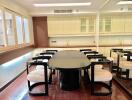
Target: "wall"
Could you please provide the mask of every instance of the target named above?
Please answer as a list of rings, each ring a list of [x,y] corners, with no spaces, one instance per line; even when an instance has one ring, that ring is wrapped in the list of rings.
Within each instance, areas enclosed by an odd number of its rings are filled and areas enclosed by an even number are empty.
[[[33,50],[34,50],[34,46],[28,46],[26,47],[20,48],[6,52],[2,53],[0,53],[0,65],[13,59],[23,55],[24,54],[25,54]]]
[[[77,46],[75,47],[80,46],[85,46],[83,47],[88,46],[95,46],[95,37],[93,36],[63,36],[65,37],[61,36],[59,37],[50,37],[49,40],[50,46],[52,47],[56,46],[54,47],[70,47]]]
[[[22,15],[29,16],[28,11],[27,13],[26,9],[23,8],[25,7],[22,7],[14,2],[13,2],[10,0],[0,0],[0,6],[4,7],[8,9],[18,13]]]

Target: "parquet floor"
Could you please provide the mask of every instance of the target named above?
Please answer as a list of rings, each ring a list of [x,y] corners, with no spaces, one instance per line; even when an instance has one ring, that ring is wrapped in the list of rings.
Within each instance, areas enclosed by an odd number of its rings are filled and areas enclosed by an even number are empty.
[[[72,91],[64,91],[60,89],[58,80],[57,75],[54,75],[53,77],[53,81],[51,85],[49,85],[49,96],[30,96],[28,93],[27,83],[26,76],[27,76],[25,71],[20,77],[19,77],[5,89],[0,93],[0,100],[131,100],[131,97],[127,95],[125,91],[120,88],[120,86],[113,81],[113,86],[112,90],[113,90],[112,96],[91,96],[90,91],[90,85],[89,87],[86,83],[85,85],[82,79],[81,83],[81,87],[79,89]]]

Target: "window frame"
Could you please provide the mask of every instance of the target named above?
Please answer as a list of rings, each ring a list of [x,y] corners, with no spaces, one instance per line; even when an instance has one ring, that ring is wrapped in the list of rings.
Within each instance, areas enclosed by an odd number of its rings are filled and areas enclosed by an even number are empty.
[[[3,20],[3,28],[4,42],[4,46],[2,47],[0,47],[0,53],[5,52],[12,50],[14,50],[20,48],[21,48],[32,45],[31,34],[29,25],[30,23],[29,22],[29,18],[26,16],[24,16],[9,9],[3,8],[5,7],[0,7],[1,12],[2,10]],[[12,27],[14,38],[15,44],[13,45],[8,45],[8,41],[6,40],[8,39],[7,34],[7,29],[6,31],[7,28],[6,23],[6,19],[5,14],[6,12],[11,14],[12,16],[12,21],[13,19],[12,25],[13,23],[13,29]],[[21,18],[22,29],[23,39],[23,43],[22,44],[18,44],[18,42],[17,38],[18,40],[17,36],[16,21],[16,16],[20,16]],[[24,25],[24,18],[27,19],[28,23],[29,37],[30,42],[28,43],[25,42],[25,38]]]
[[[29,19],[27,17],[23,17],[23,27],[24,39],[24,43],[26,44],[30,44],[31,42],[31,36],[29,28],[30,29],[29,23]],[[24,19],[26,19],[28,23],[28,30],[29,34],[28,32],[29,38],[29,43],[26,42],[26,37],[25,33],[26,35],[24,23]]]

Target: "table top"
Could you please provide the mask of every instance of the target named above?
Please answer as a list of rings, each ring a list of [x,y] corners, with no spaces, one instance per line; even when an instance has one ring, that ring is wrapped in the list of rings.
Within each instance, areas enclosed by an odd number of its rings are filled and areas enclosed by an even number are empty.
[[[73,50],[62,50],[64,51],[60,51],[56,53],[55,54],[49,61],[49,67],[53,69],[77,69],[84,68],[90,65],[90,61],[88,59],[84,54],[84,53],[79,52],[81,51]]]

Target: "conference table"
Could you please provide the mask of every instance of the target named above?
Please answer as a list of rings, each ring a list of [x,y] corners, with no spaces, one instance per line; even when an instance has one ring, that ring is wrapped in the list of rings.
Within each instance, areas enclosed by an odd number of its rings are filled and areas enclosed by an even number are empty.
[[[73,50],[61,50],[63,51],[59,51],[53,55],[53,56],[49,61],[49,68],[55,69],[59,70],[59,75],[60,79],[59,77],[60,85],[61,89],[66,90],[71,90],[78,89],[80,86],[81,70],[84,69],[88,68],[90,64],[90,62],[86,56],[85,57],[84,53],[79,52],[81,51]]]

